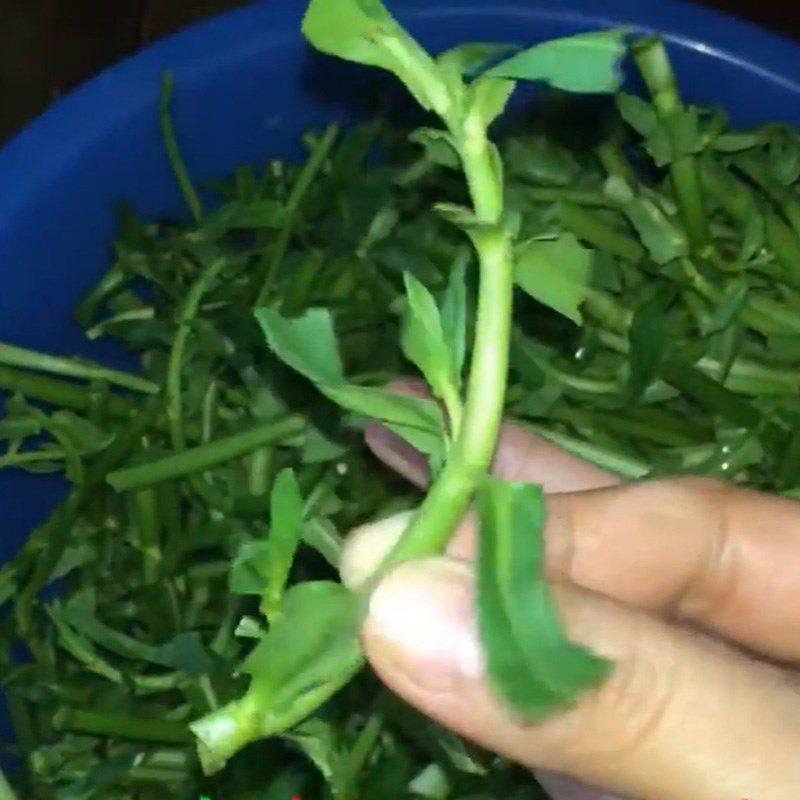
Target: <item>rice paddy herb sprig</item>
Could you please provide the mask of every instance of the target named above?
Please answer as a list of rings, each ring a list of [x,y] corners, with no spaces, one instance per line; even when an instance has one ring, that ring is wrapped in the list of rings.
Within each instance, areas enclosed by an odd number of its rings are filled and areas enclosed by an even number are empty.
[[[435,479],[403,536],[376,574],[396,563],[442,552],[470,503],[478,501],[480,536],[477,570],[477,615],[490,678],[498,693],[512,710],[534,719],[570,702],[609,673],[610,665],[567,640],[542,575],[544,504],[541,488],[488,477],[505,406],[515,284],[563,314],[578,321],[588,281],[588,260],[572,257],[573,269],[562,270],[550,239],[519,240],[515,216],[504,205],[503,159],[488,134],[492,124],[503,112],[519,80],[544,82],[568,92],[605,93],[617,90],[625,42],[621,30],[584,34],[519,50],[503,45],[467,44],[432,57],[392,16],[378,0],[311,0],[302,28],[310,43],[324,53],[393,72],[425,110],[437,116],[444,127],[417,131],[414,139],[462,170],[472,206],[438,204],[437,212],[465,232],[477,257],[479,280],[472,346],[467,348],[467,297],[464,266],[455,266],[441,301],[421,282],[406,272],[406,308],[402,339],[404,354],[422,371],[434,399],[401,396],[382,389],[348,382],[337,346],[333,316],[327,309],[311,309],[297,317],[286,317],[269,304],[254,311],[272,351],[343,409],[381,421],[428,456]],[[252,680],[245,696],[192,724],[205,770],[215,771],[248,742],[285,731],[314,711],[361,668],[363,661],[356,635],[363,594],[352,594],[334,582],[301,583],[285,591],[287,554],[292,554],[304,525],[290,477],[276,484],[271,505],[285,515],[271,524],[283,543],[253,553],[255,573],[264,577],[264,604],[271,625],[242,667]],[[582,249],[573,236],[554,240],[556,248]],[[464,371],[468,348],[472,354],[466,379]]]

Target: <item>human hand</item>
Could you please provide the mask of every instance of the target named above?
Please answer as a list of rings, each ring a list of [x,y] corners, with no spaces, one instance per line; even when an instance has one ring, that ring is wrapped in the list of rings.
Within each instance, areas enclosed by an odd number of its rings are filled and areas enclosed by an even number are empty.
[[[570,637],[617,663],[613,676],[570,708],[537,725],[522,725],[503,712],[483,674],[472,603],[474,525],[465,519],[445,556],[399,566],[382,581],[372,596],[362,636],[371,665],[390,688],[432,718],[481,745],[533,769],[560,773],[629,797],[668,800],[797,800],[800,784],[800,674],[795,670],[800,660],[800,503],[693,478],[618,485],[615,478],[518,428],[505,427],[493,471],[503,478],[541,483],[548,493],[547,568]],[[401,533],[407,520],[402,516],[353,532],[343,557],[342,580],[355,586],[369,574]],[[381,459],[418,485],[426,481],[425,461],[381,428],[370,428],[369,445]],[[558,800],[602,800],[604,795],[545,775],[542,781]]]

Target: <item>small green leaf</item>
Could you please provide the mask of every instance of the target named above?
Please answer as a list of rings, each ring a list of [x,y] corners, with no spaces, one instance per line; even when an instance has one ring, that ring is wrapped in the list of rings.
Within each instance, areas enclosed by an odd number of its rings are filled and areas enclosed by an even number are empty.
[[[298,747],[317,768],[326,781],[333,782],[334,768],[341,755],[339,751],[337,739],[337,732],[331,724],[320,719],[310,719],[305,721],[283,737]]]
[[[198,632],[180,633],[171,640],[157,649],[152,655],[151,662],[194,676],[207,675],[215,669],[215,663],[204,644]]]
[[[255,314],[271,347],[282,360],[316,384],[318,389],[339,406],[356,414],[379,420],[419,450],[437,458],[443,455],[445,429],[442,413],[433,401],[390,392],[378,388],[346,384],[336,343],[331,316],[327,310],[311,309],[301,317],[289,319],[268,308],[255,309]]]
[[[292,707],[309,693],[332,692],[337,688],[336,682],[361,660],[358,636],[358,607],[355,596],[339,583],[322,581],[301,583],[291,588],[284,597],[281,614],[277,616],[268,633],[259,643],[244,663],[242,669],[253,678],[253,688],[261,698],[264,715],[279,717],[300,711]]]
[[[476,80],[469,86],[469,114],[473,120],[478,120],[481,127],[487,129],[504,110],[515,88],[515,81],[505,80],[487,77]]]
[[[453,367],[456,359],[445,337],[439,310],[433,296],[425,286],[406,271],[404,278],[408,303],[402,338],[402,346],[405,354],[421,371],[436,396],[440,398],[447,397],[457,392],[457,378]]]
[[[442,216],[447,222],[468,232],[473,229],[480,227],[481,224],[475,215],[474,209],[458,204],[446,202],[440,202],[434,205],[434,210]]]
[[[445,341],[448,345],[453,359],[452,368],[460,386],[466,355],[467,311],[466,271],[466,261],[462,259],[454,264],[449,274],[448,281],[441,307],[441,323]]]
[[[323,388],[324,393],[340,406],[358,414],[379,420],[422,452],[431,455],[443,454],[444,433],[445,429],[441,411],[434,401],[393,392],[373,387],[343,385],[343,386]]]
[[[713,313],[701,332],[705,335],[715,334],[728,328],[734,321],[744,306],[749,293],[749,286],[744,277],[731,282],[724,291],[719,303],[714,309]]]
[[[764,142],[765,136],[763,131],[754,131],[750,132],[728,132],[716,138],[714,142],[714,149],[720,152],[729,153],[739,152],[761,146]]]
[[[503,145],[504,160],[509,174],[537,184],[568,186],[579,178],[582,168],[570,151],[548,138],[540,136],[522,140],[514,138]]]
[[[555,240],[535,239],[526,243],[518,250],[515,268],[515,281],[520,288],[540,302],[564,315],[579,325],[582,321],[580,307],[584,300],[590,277],[593,258],[593,253],[582,246],[573,234],[565,233]]]
[[[294,318],[286,318],[272,308],[262,307],[254,310],[254,314],[264,333],[270,346],[279,358],[294,369],[315,383],[325,385],[336,385],[344,382],[343,369],[336,342],[332,318],[328,310],[320,309],[309,309],[301,316]]]
[[[485,72],[483,77],[495,77],[547,82],[556,88],[567,91],[585,93],[606,93],[615,91],[621,83],[620,63],[626,52],[625,32],[620,30],[586,33],[542,43],[515,55]]]
[[[312,0],[303,20],[302,30],[309,42],[320,51],[347,60],[388,70],[397,76],[406,86],[422,107],[444,115],[450,102],[445,85],[437,71],[437,65],[427,52],[401,27],[379,0]]]
[[[253,541],[243,543],[239,548],[232,564],[229,576],[229,590],[236,594],[261,596],[265,588],[267,568],[269,558],[268,545],[266,541]]]
[[[293,470],[285,469],[277,476],[270,498],[270,528],[267,542],[266,581],[263,591],[261,610],[269,619],[280,610],[281,600],[298,545],[302,537],[303,529],[303,499]]]
[[[271,199],[260,199],[249,202],[234,202],[223,206],[217,211],[207,216],[203,231],[206,237],[215,238],[223,235],[227,230],[257,230],[263,228],[279,228],[284,224],[286,217],[286,212],[282,203]]]
[[[486,655],[490,679],[501,696],[513,710],[535,720],[575,701],[579,695],[607,676],[611,665],[568,640],[563,631],[555,602],[544,579],[544,553],[543,530],[545,518],[544,496],[541,487],[528,484],[506,482],[488,477],[478,490],[479,530],[479,551],[477,567],[477,595],[479,635]]]
[[[408,788],[413,797],[425,800],[446,800],[451,796],[453,788],[446,772],[442,766],[436,763],[431,763],[426,767],[409,783]]]
[[[796,183],[800,174],[800,145],[795,137],[790,138],[782,136],[773,139],[768,149],[768,176],[782,186],[788,187]]]
[[[638,233],[653,260],[659,264],[666,264],[675,259],[688,254],[688,244],[684,232],[651,198],[636,194],[626,181],[613,176],[606,181],[605,193],[620,204],[625,214]]]
[[[664,167],[680,156],[695,154],[703,150],[703,141],[700,130],[698,111],[694,107],[683,109],[674,109],[666,118],[662,119],[651,104],[636,95],[620,94],[617,98],[617,105],[620,113],[627,123],[643,137],[645,146],[657,166]]]
[[[304,504],[293,470],[285,469],[276,478],[270,497],[270,526],[267,540],[246,542],[240,547],[232,566],[229,581],[230,590],[237,594],[262,596],[261,611],[271,620],[280,610],[281,600],[298,545],[303,535],[304,525]]]
[[[410,141],[423,147],[429,161],[435,164],[452,169],[458,169],[460,165],[460,160],[456,146],[452,136],[447,131],[438,129],[425,127],[413,131],[409,137]]]
[[[668,291],[657,291],[637,307],[634,313],[629,332],[630,356],[628,387],[632,399],[637,400],[656,377],[663,361],[666,352],[668,339],[666,324],[667,311],[675,296],[675,290],[668,285]]]
[[[616,98],[616,104],[621,115],[628,124],[645,139],[645,145],[652,158],[658,166],[664,166],[672,160],[672,151],[666,129],[660,122],[658,115],[652,105],[640,97],[624,93],[620,93]]]
[[[746,265],[763,250],[766,239],[766,220],[754,200],[750,208],[744,227],[741,249],[738,260],[741,265]]]
[[[481,74],[489,65],[518,48],[506,43],[467,43],[447,50],[439,54],[436,59],[438,64],[447,71],[451,70],[461,76],[469,78],[474,78]]]
[[[629,219],[636,229],[654,261],[659,264],[665,264],[675,259],[688,254],[688,244],[685,236],[681,229],[668,218],[664,213],[653,201],[646,198],[636,198],[625,206],[625,212]]]

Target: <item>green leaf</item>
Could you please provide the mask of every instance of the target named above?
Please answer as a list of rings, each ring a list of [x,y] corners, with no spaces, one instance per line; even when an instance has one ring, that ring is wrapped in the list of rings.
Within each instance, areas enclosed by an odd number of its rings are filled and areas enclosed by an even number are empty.
[[[629,332],[630,357],[628,387],[632,399],[637,400],[657,376],[667,349],[668,336],[666,328],[667,322],[667,311],[675,296],[676,291],[667,285],[667,291],[657,291],[637,307],[634,313]]]
[[[457,393],[458,380],[454,368],[456,357],[445,337],[440,312],[433,296],[425,286],[406,271],[404,278],[408,303],[402,337],[402,345],[405,355],[420,369],[435,395],[440,398],[452,396]]]
[[[321,581],[303,583],[293,587],[285,594],[281,610],[268,632],[245,661],[242,669],[253,678],[253,687],[262,699],[264,710],[278,716],[293,713],[293,704],[302,703],[304,695],[330,685],[330,692],[336,688],[331,683],[360,660],[360,648],[357,634],[358,608],[355,596],[339,583]]]
[[[665,212],[649,197],[637,195],[625,180],[612,176],[605,183],[605,193],[620,204],[625,214],[638,233],[653,260],[659,264],[666,264],[675,259],[688,254],[688,244],[685,234]]]
[[[640,97],[624,93],[620,93],[616,98],[616,104],[621,115],[626,122],[645,139],[646,148],[657,165],[664,166],[672,160],[672,150],[666,129],[660,122],[658,115],[652,105]]]
[[[313,425],[309,425],[305,436],[302,455],[303,464],[323,463],[340,459],[347,455],[349,451],[347,446],[342,442],[332,440],[319,429]]]
[[[491,63],[496,61],[505,55],[517,49],[514,45],[503,43],[466,43],[442,52],[436,58],[438,64],[445,70],[451,70],[459,75],[469,78],[474,78],[481,74]]]
[[[263,331],[270,346],[280,359],[313,382],[322,385],[336,385],[344,382],[343,369],[337,346],[331,314],[327,309],[310,309],[301,316],[294,318],[286,318],[272,308],[262,307],[254,310],[254,314]]]
[[[418,774],[409,784],[408,788],[412,795],[427,800],[446,800],[451,796],[452,788],[446,772],[442,766],[436,763],[431,763]]]
[[[245,595],[256,595],[261,597],[261,611],[270,619],[280,610],[281,600],[304,528],[303,499],[293,470],[285,469],[276,478],[270,497],[270,526],[267,540],[246,542],[240,547],[232,566],[228,585],[233,593]]]
[[[222,207],[207,217],[203,230],[206,236],[212,238],[218,237],[231,230],[256,230],[264,228],[279,228],[285,223],[286,213],[283,203],[270,199],[260,199],[249,202],[233,202]]]
[[[675,109],[663,121],[650,103],[637,96],[621,93],[617,98],[617,106],[624,120],[644,138],[645,147],[658,167],[664,167],[680,156],[695,154],[703,150],[703,141],[700,130],[697,108]]]
[[[303,530],[303,501],[294,471],[286,468],[277,477],[270,497],[270,523],[269,536],[267,541],[266,582],[264,586],[261,609],[269,619],[279,610],[283,593]]]
[[[585,93],[606,93],[615,91],[621,83],[620,63],[626,52],[625,32],[620,30],[586,33],[542,43],[515,55],[485,72],[484,76],[547,82],[556,88],[567,91]]]
[[[396,22],[380,0],[312,0],[304,17],[302,27],[303,33],[313,46],[322,52],[347,60],[388,70],[401,80],[423,108],[445,115],[450,102],[445,85],[438,72],[436,63],[416,41]]]
[[[570,151],[546,137],[538,136],[523,140],[515,138],[503,146],[504,161],[509,174],[532,182],[551,185],[568,186],[580,176],[582,168]]]
[[[688,244],[684,233],[652,200],[645,198],[636,198],[626,205],[624,210],[627,216],[636,229],[654,261],[659,264],[665,264],[675,259],[688,254]]]
[[[765,218],[756,204],[752,202],[744,227],[741,249],[738,259],[740,264],[745,266],[761,252],[765,245],[767,229]]]
[[[215,669],[215,663],[204,644],[198,632],[195,631],[179,634],[156,650],[151,657],[151,661],[166,667],[180,671],[188,675],[197,676],[210,674]]]
[[[338,750],[336,731],[331,724],[319,719],[308,719],[283,737],[298,747],[318,769],[320,773],[330,784],[333,780],[334,774],[334,768],[341,756]]]
[[[763,131],[753,131],[749,132],[728,132],[716,138],[713,145],[715,150],[726,153],[730,153],[739,152],[761,146],[764,142],[764,135]]]
[[[328,387],[323,389],[326,395],[339,405],[355,413],[376,419],[384,423],[420,451],[430,455],[439,455],[443,453],[444,434],[445,430],[442,413],[437,404],[431,400],[395,393],[380,388],[345,385],[337,387]]]
[[[735,320],[745,305],[749,292],[748,282],[742,277],[731,282],[725,289],[709,320],[703,327],[701,332],[705,335],[715,334],[728,328]]]
[[[267,541],[252,541],[243,543],[239,548],[232,564],[229,579],[229,590],[236,594],[262,596],[266,581],[267,565],[269,558]]]
[[[545,519],[544,495],[540,486],[506,482],[488,477],[478,490],[479,548],[477,567],[477,597],[479,634],[487,658],[488,674],[497,691],[513,710],[535,720],[572,703],[585,691],[607,676],[611,665],[568,640],[563,631],[555,602],[544,579],[544,553],[543,530]]]
[[[424,148],[428,160],[435,164],[457,170],[460,166],[460,160],[456,146],[452,136],[447,131],[433,128],[419,128],[412,132],[409,138],[413,143],[418,144]]]
[[[294,319],[285,318],[272,309],[261,308],[254,311],[271,347],[282,360],[315,383],[320,391],[341,407],[354,413],[380,420],[420,451],[436,457],[442,457],[445,438],[445,429],[442,413],[433,401],[390,392],[378,388],[345,384],[343,369],[336,345],[331,316],[327,310],[311,309],[302,316]]]
[[[487,129],[504,110],[515,88],[514,81],[486,77],[474,81],[469,88],[469,115],[474,120],[478,120],[481,127]]]
[[[447,343],[453,359],[452,368],[460,387],[466,355],[467,313],[466,265],[465,259],[460,259],[452,267],[449,274],[447,285],[441,307],[441,323],[444,339]]]
[[[590,278],[593,259],[593,253],[582,246],[573,234],[565,233],[557,239],[534,239],[524,244],[516,253],[515,280],[518,286],[541,303],[557,311],[579,325],[582,321],[580,307],[584,300]]]

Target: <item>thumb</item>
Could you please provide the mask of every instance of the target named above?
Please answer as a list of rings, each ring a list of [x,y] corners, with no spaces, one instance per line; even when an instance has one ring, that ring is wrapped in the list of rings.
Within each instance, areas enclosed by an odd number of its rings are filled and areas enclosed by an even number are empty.
[[[435,720],[486,748],[527,766],[562,773],[613,792],[653,800],[728,800],[732,797],[796,798],[796,762],[786,742],[797,743],[796,722],[800,709],[798,694],[776,669],[749,660],[720,644],[572,586],[555,591],[570,637],[615,662],[616,670],[604,684],[583,696],[574,707],[533,726],[512,717],[500,703],[487,677],[475,625],[472,565],[453,558],[441,557],[399,565],[373,591],[363,631],[364,648],[373,667],[388,687]],[[756,754],[751,743],[759,740]]]

